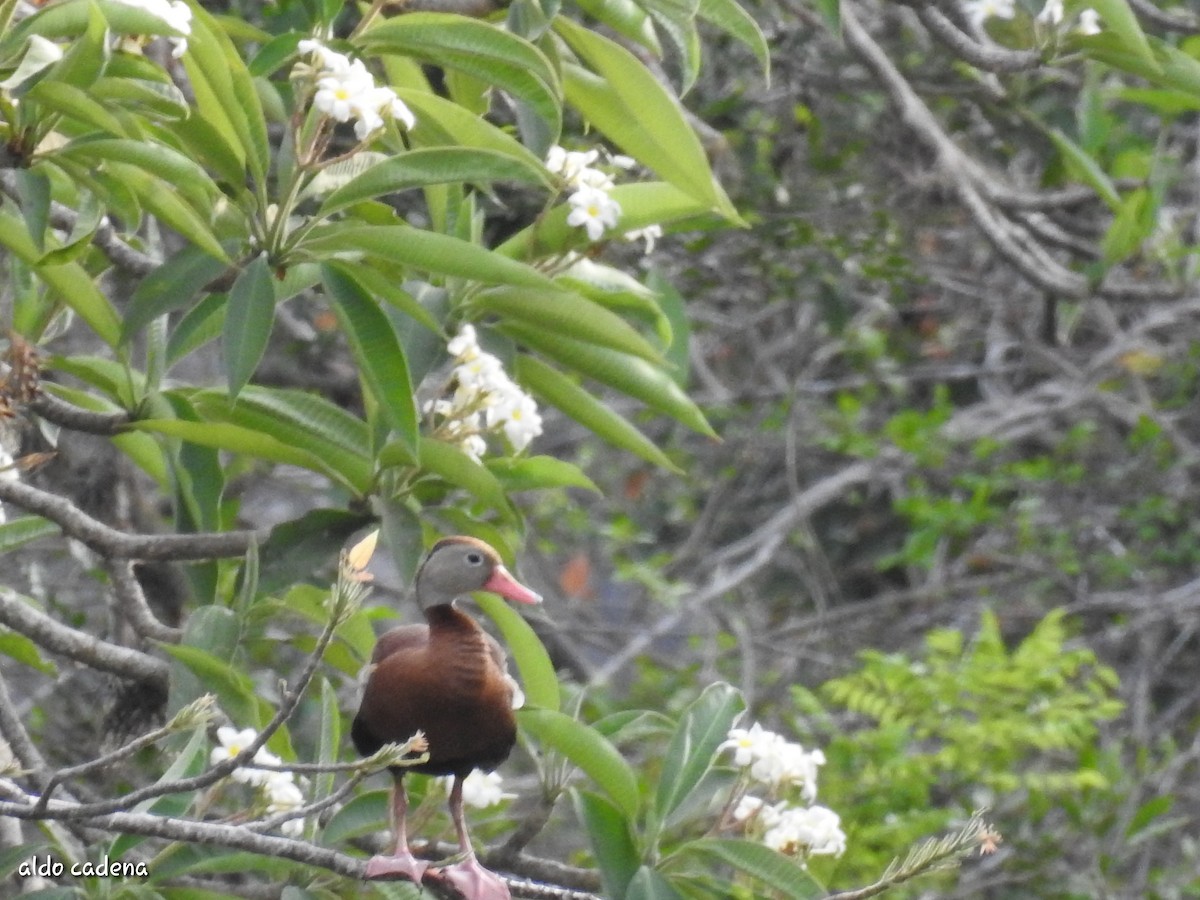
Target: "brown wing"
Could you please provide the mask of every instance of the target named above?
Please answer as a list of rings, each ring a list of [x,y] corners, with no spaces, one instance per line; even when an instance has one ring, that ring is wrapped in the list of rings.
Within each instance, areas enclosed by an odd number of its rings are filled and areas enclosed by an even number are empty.
[[[393,628],[384,633],[378,640],[373,650],[370,662],[372,665],[377,664],[390,655],[400,651],[422,647],[429,642],[429,627],[424,624],[410,624]]]

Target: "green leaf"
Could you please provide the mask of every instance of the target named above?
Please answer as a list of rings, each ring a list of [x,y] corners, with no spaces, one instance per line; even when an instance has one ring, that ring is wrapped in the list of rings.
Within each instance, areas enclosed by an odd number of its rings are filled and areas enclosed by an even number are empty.
[[[554,28],[591,70],[568,64],[564,67],[567,100],[599,130],[625,151],[691,196],[731,219],[737,220],[736,210],[713,176],[701,144],[686,119],[678,100],[669,94],[658,79],[627,50],[605,37],[563,16],[555,18]]]
[[[213,257],[228,261],[227,254],[214,235],[206,211],[202,213],[178,195],[172,185],[148,173],[138,166],[109,160],[103,170],[116,179],[123,189],[130,191],[145,209]]]
[[[476,602],[484,612],[498,627],[517,667],[528,704],[553,711],[559,711],[561,701],[559,684],[553,664],[543,644],[525,618],[511,605],[495,595],[481,592],[474,595]]]
[[[414,297],[403,287],[397,284],[384,273],[374,268],[363,266],[355,266],[352,273],[354,278],[368,293],[377,297],[433,333],[441,341],[441,327],[437,319]],[[412,329],[401,326],[396,329],[403,335]]]
[[[41,253],[30,238],[21,219],[5,210],[0,210],[0,245],[6,246],[18,258],[30,266],[35,273],[54,293],[56,297],[76,312],[106,344],[113,348],[119,343],[121,323],[115,310],[104,295],[99,291],[86,271],[75,262],[59,264],[40,264]]]
[[[674,380],[664,367],[657,367],[643,359],[613,350],[565,337],[549,335],[545,332],[509,322],[502,322],[497,329],[531,348],[579,372],[641,401],[700,433],[712,437],[716,435],[700,410]]]
[[[414,150],[376,164],[328,196],[317,213],[322,217],[362,201],[428,185],[459,182],[486,184],[498,181],[507,181],[537,185],[552,189],[554,183],[549,171],[532,157],[528,160],[493,150],[458,147],[440,147]]]
[[[761,65],[764,78],[769,82],[770,74],[770,49],[764,34],[756,21],[742,5],[733,0],[700,0],[698,13],[701,18],[713,24],[749,48]]]
[[[561,128],[561,89],[555,70],[542,52],[532,44],[491,24],[457,15],[427,12],[415,12],[386,20],[368,29],[361,37],[361,48],[370,53],[398,53],[442,67],[454,69],[500,88],[517,100],[523,101],[544,121],[555,140]]]
[[[39,516],[26,515],[11,519],[0,525],[0,553],[11,551],[39,538],[58,534],[60,530],[57,525]]]
[[[211,201],[221,193],[203,167],[187,156],[163,144],[120,138],[99,138],[74,141],[55,151],[51,158],[58,156],[82,160],[93,165],[102,161],[114,161],[128,164],[154,176],[188,197],[194,207],[203,203],[211,207]]]
[[[342,742],[340,709],[336,692],[326,677],[320,677],[320,707],[321,711],[317,761],[323,765],[335,764],[339,758]],[[312,797],[325,797],[332,792],[334,784],[334,772],[318,774],[314,779]]]
[[[472,306],[545,333],[548,338],[563,336],[610,348],[654,362],[661,362],[661,353],[619,316],[607,309],[574,293],[562,290],[542,291],[526,289],[499,288],[480,293],[472,302]]]
[[[118,108],[143,110],[161,119],[182,120],[190,114],[186,97],[180,89],[171,83],[131,77],[114,77],[110,75],[99,79],[87,92],[90,97],[109,102]]]
[[[26,229],[39,251],[45,251],[45,238],[50,206],[50,181],[44,173],[21,168],[13,170],[16,191],[19,199],[18,207],[21,211],[26,224]]]
[[[521,456],[516,458],[500,457],[486,460],[485,465],[499,480],[507,492],[539,489],[572,487],[581,488],[600,493],[600,488],[575,464],[549,456]]]
[[[1139,57],[1147,65],[1158,69],[1159,64],[1149,42],[1127,0],[1088,0],[1086,5],[1094,9],[1100,15],[1104,22],[1105,29],[1120,40],[1128,51]]]
[[[260,590],[265,595],[279,594],[299,581],[305,581],[313,573],[335,562],[344,541],[371,521],[370,516],[333,509],[313,509],[299,517],[274,526],[260,549]],[[322,607],[320,622],[324,623],[328,615]]]
[[[610,197],[619,203],[621,212],[617,230],[622,233],[654,224],[665,225],[711,215],[712,210],[709,206],[674,185],[663,182],[647,182],[637,184],[619,185],[609,192]],[[566,224],[570,206],[563,202],[536,222],[511,237],[496,249],[497,253],[517,259],[532,260],[586,246],[589,242],[585,230]]]
[[[242,453],[255,458],[302,467],[322,474],[342,484],[356,494],[360,493],[359,487],[348,481],[344,475],[319,456],[278,439],[270,434],[233,424],[216,422],[192,422],[174,419],[153,419],[134,422],[129,427],[142,431],[166,435],[204,446]]]
[[[634,771],[612,744],[588,726],[564,714],[548,709],[524,709],[517,712],[519,724],[541,746],[555,750],[587,774],[630,821],[637,815],[640,799],[637,778]]]
[[[1115,212],[1120,208],[1121,199],[1112,181],[1091,155],[1057,128],[1051,128],[1046,132],[1061,154],[1068,171],[1093,188],[1109,207]]]
[[[624,900],[684,900],[664,876],[653,868],[647,865],[642,865],[631,881]]]
[[[324,828],[321,836],[323,845],[336,845],[365,835],[378,833],[388,820],[390,813],[390,792],[381,790],[364,793],[354,797],[334,813]]]
[[[197,296],[201,289],[226,269],[226,264],[195,246],[187,246],[144,277],[134,292],[126,311],[122,332],[122,344],[126,343],[151,321],[159,316],[188,304]]]
[[[169,337],[166,352],[166,363],[169,368],[197,349],[216,339],[221,335],[228,309],[228,299],[225,293],[211,293],[178,321]]]
[[[66,83],[48,80],[40,82],[28,91],[27,98],[35,102],[46,109],[71,118],[106,133],[117,135],[123,135],[127,132],[120,120],[101,105],[86,91]]]
[[[511,505],[500,483],[493,474],[457,447],[441,441],[422,437],[419,442],[419,466],[422,472],[432,474],[467,491],[493,510],[510,519],[515,515]],[[381,450],[380,465],[385,464],[384,454]]]
[[[604,896],[614,898],[624,898],[630,884],[640,865],[640,856],[631,831],[631,823],[623,812],[604,796],[583,790],[575,790],[573,794],[577,816],[584,825],[603,881]]]
[[[494,152],[513,159],[529,167],[544,166],[541,160],[521,143],[491,123],[451,101],[428,91],[398,88],[397,95],[408,105],[420,122],[420,127],[409,136],[414,147],[429,148],[465,147]]]
[[[717,860],[733,867],[757,880],[776,894],[789,900],[813,900],[826,895],[824,888],[797,862],[758,842],[736,839],[701,838],[683,845],[679,854]]]
[[[336,315],[358,363],[361,375],[390,426],[413,451],[417,448],[419,426],[411,382],[403,350],[389,319],[355,277],[352,268],[334,263],[322,266],[322,281],[333,302]]]
[[[275,296],[269,263],[264,252],[250,262],[238,276],[229,293],[228,308],[223,331],[223,343],[226,374],[231,397],[235,397],[249,381],[265,352],[274,322]]]
[[[715,763],[719,745],[727,739],[728,732],[736,718],[745,710],[745,703],[739,691],[725,683],[715,683],[706,688],[702,694],[685,709],[663,760],[662,775],[659,782],[655,800],[655,817],[660,826],[687,799]]]
[[[297,250],[305,252],[315,261],[325,261],[336,253],[351,258],[364,254],[415,269],[492,284],[504,284],[540,288],[552,288],[553,282],[537,270],[467,241],[405,225],[385,226],[355,226],[337,223],[313,231]]]
[[[662,57],[663,49],[659,41],[651,19],[645,10],[633,0],[581,0],[578,5],[587,15],[621,35],[647,48],[658,58]]]
[[[45,674],[53,675],[57,671],[54,664],[43,658],[39,646],[31,639],[23,634],[13,631],[4,626],[0,626],[0,654]]]
[[[1118,263],[1137,252],[1145,241],[1153,232],[1156,225],[1156,205],[1150,192],[1142,187],[1131,192],[1123,199],[1112,222],[1101,243],[1104,261],[1110,265]]]
[[[189,39],[189,50],[182,58],[201,112],[224,132],[235,136],[234,146],[241,148],[240,157],[246,161],[256,181],[265,181],[271,163],[269,143],[263,109],[253,80],[240,54],[211,16],[201,6],[193,9],[192,29]]]
[[[661,449],[632,424],[574,381],[545,363],[527,355],[519,355],[516,361],[515,374],[518,381],[532,391],[537,398],[556,407],[603,439],[653,464],[676,473],[682,472]]]

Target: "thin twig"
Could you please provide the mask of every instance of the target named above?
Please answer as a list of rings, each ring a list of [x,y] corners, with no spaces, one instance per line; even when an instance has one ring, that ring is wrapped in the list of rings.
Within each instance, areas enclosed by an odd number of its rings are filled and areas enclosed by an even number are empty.
[[[105,567],[109,574],[113,589],[126,619],[137,633],[142,637],[172,644],[181,642],[183,633],[182,629],[169,626],[159,621],[150,608],[142,588],[133,571],[132,564],[127,560],[110,559],[105,561]]]

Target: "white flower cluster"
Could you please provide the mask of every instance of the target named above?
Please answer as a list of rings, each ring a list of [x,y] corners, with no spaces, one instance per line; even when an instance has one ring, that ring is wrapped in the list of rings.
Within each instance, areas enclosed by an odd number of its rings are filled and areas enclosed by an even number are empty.
[[[572,192],[567,199],[571,208],[566,222],[573,227],[583,227],[592,241],[599,240],[606,229],[615,229],[622,212],[618,202],[609,195],[614,185],[611,174],[595,165],[601,153],[594,149],[586,152],[568,151],[555,144],[548,152],[546,166],[553,173],[560,176]],[[615,167],[625,169],[632,167],[634,161],[627,156],[611,156],[608,161]]]
[[[817,768],[825,762],[824,754],[818,749],[807,751],[800,745],[755,723],[749,728],[732,728],[720,748],[733,751],[735,765],[743,768],[750,782],[763,786],[771,797],[797,791],[804,805],[796,805],[786,799],[773,803],[751,793],[742,796],[732,812],[732,819],[748,832],[759,835],[766,846],[788,855],[839,855],[845,851],[846,840],[837,814],[824,807],[812,805],[817,795]]]
[[[497,357],[481,349],[474,327],[467,323],[448,344],[448,351],[456,363],[451,376],[455,389],[452,398],[430,401],[424,410],[440,420],[435,432],[437,437],[456,444],[478,462],[487,450],[485,432],[502,431],[514,451],[521,452],[536,437],[542,433],[542,421],[536,402],[510,378]]]
[[[255,768],[251,766],[243,766],[234,770],[229,777],[234,781],[252,786],[260,790],[267,803],[266,815],[274,815],[299,809],[304,803],[303,793],[296,784],[292,773]],[[238,730],[231,726],[223,726],[217,729],[218,746],[211,751],[210,764],[215,765],[222,761],[234,758],[257,738],[257,734],[253,728]],[[293,818],[282,823],[280,830],[285,836],[297,837],[304,832],[304,818]],[[253,756],[253,762],[268,765],[281,765],[281,758],[261,747]]]
[[[187,50],[187,35],[191,34],[192,9],[181,0],[114,0],[124,5],[140,9],[163,21],[166,25],[184,36],[168,36],[172,47],[172,56],[179,59]]]
[[[502,776],[497,772],[485,773],[475,769],[463,781],[463,801],[465,805],[478,809],[483,809],[497,805],[506,800],[514,799],[517,795],[502,791]],[[452,786],[453,776],[448,776],[438,779],[448,792]]]
[[[1043,8],[1036,18],[1037,23],[1056,27],[1063,22],[1065,12],[1063,0],[1047,0]],[[1094,9],[1086,8],[1079,13],[1078,21],[1075,27],[1077,32],[1086,36],[1099,34],[1101,30],[1099,13]]]
[[[988,18],[1013,19],[1016,9],[1014,0],[965,0],[963,10],[966,15],[977,27],[981,27]],[[1046,0],[1044,7],[1034,20],[1042,25],[1057,26],[1062,23],[1065,13],[1063,0]],[[1080,12],[1076,29],[1081,35],[1094,35],[1101,31],[1099,16],[1095,9],[1087,8]]]
[[[415,125],[415,116],[391,88],[376,85],[374,78],[361,60],[352,60],[344,55],[331,50],[316,40],[301,40],[298,45],[299,52],[312,55],[320,66],[317,76],[314,106],[328,117],[343,123],[354,119],[354,131],[360,142],[385,125],[386,119],[395,119],[410,131]]]

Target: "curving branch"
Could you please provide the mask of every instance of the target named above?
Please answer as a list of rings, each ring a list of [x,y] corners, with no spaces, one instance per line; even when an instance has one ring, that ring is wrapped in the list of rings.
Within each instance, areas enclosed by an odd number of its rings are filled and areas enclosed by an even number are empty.
[[[27,604],[11,591],[0,587],[0,621],[49,650],[63,655],[96,669],[109,672],[121,677],[150,683],[166,690],[169,677],[169,667],[166,662],[136,650],[98,639],[80,630],[68,627]]]
[[[137,633],[144,638],[160,641],[166,643],[179,643],[183,634],[182,629],[166,625],[155,616],[148,603],[141,585],[134,574],[132,564],[127,560],[110,559],[105,561],[105,567],[109,574],[113,589],[125,618]]]
[[[918,17],[932,35],[949,48],[959,57],[977,68],[994,73],[1011,73],[1030,70],[1039,67],[1043,62],[1041,54],[1035,50],[1012,50],[992,44],[980,43],[962,31],[943,13],[933,5],[916,5],[914,8]]]
[[[0,502],[9,503],[54,522],[68,536],[76,539],[100,555],[107,558],[166,561],[206,560],[243,556],[254,543],[265,541],[267,532],[247,531],[188,534],[128,534],[112,528],[86,514],[65,498],[33,487],[18,481],[0,481]]]
[[[46,420],[69,430],[105,436],[113,436],[122,432],[123,428],[131,419],[128,413],[122,411],[114,412],[97,412],[72,405],[43,390],[39,395],[26,405],[29,410]]]

